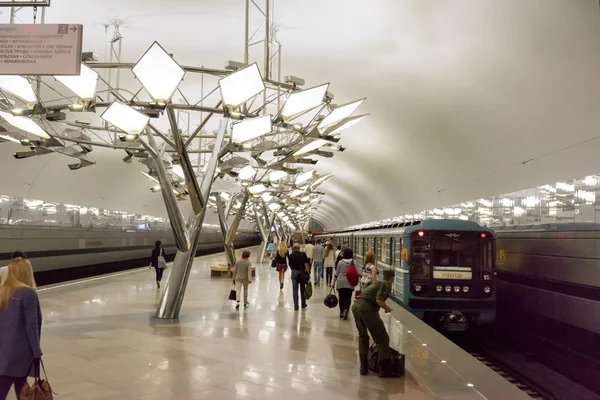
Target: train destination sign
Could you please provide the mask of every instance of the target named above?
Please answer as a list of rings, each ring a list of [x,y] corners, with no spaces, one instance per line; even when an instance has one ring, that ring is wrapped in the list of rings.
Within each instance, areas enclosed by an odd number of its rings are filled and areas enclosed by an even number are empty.
[[[83,26],[75,24],[0,24],[0,75],[79,75],[81,66],[82,42],[82,36]]]
[[[433,275],[434,279],[447,279],[468,280],[472,280],[472,272],[471,268],[465,267],[446,267],[434,266]]]

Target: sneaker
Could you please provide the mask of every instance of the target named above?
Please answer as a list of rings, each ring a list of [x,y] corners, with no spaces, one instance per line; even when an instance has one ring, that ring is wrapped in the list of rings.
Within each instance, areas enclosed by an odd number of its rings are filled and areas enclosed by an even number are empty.
[[[161,282],[157,281],[157,288],[160,288],[160,283]]]
[[[238,303],[235,308],[237,309],[235,310],[239,310],[240,306],[240,304]]]
[[[343,314],[343,318],[344,320],[348,320],[348,310],[345,310]]]
[[[249,302],[245,302],[244,304],[244,308],[245,306],[246,308],[249,307],[250,303],[249,305]]]
[[[306,309],[307,307],[306,303],[305,305],[302,306],[302,309]]]
[[[339,319],[343,319],[344,315],[343,313],[340,313],[339,317],[341,318]]]
[[[297,307],[296,305],[294,308],[295,311],[298,311],[299,309],[298,305]]]
[[[284,285],[282,282],[280,285],[280,290],[283,290]]]

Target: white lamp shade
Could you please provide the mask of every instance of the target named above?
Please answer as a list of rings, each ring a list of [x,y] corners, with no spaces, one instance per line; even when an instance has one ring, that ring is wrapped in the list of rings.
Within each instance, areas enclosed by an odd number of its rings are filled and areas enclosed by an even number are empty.
[[[252,178],[256,173],[256,171],[252,166],[248,165],[240,170],[238,173],[238,177],[243,180],[246,180]]]
[[[291,94],[290,96],[284,105],[281,114],[282,118],[286,121],[290,119],[314,108],[322,104],[325,95],[330,84],[325,84],[313,88],[304,90]]]
[[[258,184],[248,188],[251,194],[258,194],[263,192],[267,190],[267,188],[262,184]]]
[[[9,141],[20,144],[21,143],[20,140],[17,139],[8,135],[0,135],[0,139],[7,141]]]
[[[265,115],[256,118],[248,119],[242,121],[233,125],[232,132],[232,141],[236,143],[242,143],[259,137],[271,132],[272,128],[271,117],[270,115]]]
[[[293,156],[297,156],[308,153],[317,149],[327,144],[329,142],[328,141],[321,139],[317,139],[304,146],[295,152],[294,151]]]
[[[365,118],[369,116],[369,114],[363,114],[365,115],[361,115],[347,118],[346,120],[342,122],[334,129],[330,131],[331,127],[325,132],[328,135],[336,135],[349,128],[353,126]]]
[[[296,177],[295,184],[298,185],[299,185],[311,179],[315,171],[313,170],[311,170],[300,174]]]
[[[25,132],[33,134],[37,136],[45,139],[49,139],[50,137],[47,132],[34,121],[28,118],[18,116],[14,116],[11,114],[0,110],[0,117],[7,123],[13,127]]]
[[[102,119],[127,133],[138,135],[146,128],[150,118],[146,115],[127,105],[115,101],[107,108],[101,116]]]
[[[320,185],[333,177],[333,173],[332,175],[331,173],[320,177],[316,180],[309,186],[312,188],[314,188]]]
[[[304,192],[304,190],[296,189],[295,190],[294,189],[290,195],[290,197],[296,197]]]
[[[185,176],[182,168],[181,165],[175,164],[174,164],[172,166],[172,172],[179,177],[183,179],[185,178]]]
[[[55,78],[70,90],[77,95],[78,98],[82,100],[91,100],[95,98],[98,78],[98,73],[84,64],[81,65],[80,75],[76,76],[55,76]]]
[[[360,100],[356,101],[339,106],[323,119],[318,126],[319,131],[322,133],[326,128],[335,124],[350,116],[364,101],[365,99]]]
[[[276,171],[272,171],[269,175],[269,180],[272,181],[277,181],[287,177],[288,173],[286,171],[278,170],[274,170]]]
[[[310,198],[310,196],[305,196],[301,198],[300,201],[305,202],[307,202]]]
[[[281,217],[285,216],[285,212],[282,211],[282,212],[277,213],[277,216]]]
[[[165,102],[170,100],[184,76],[185,72],[173,58],[156,42],[155,42],[140,59],[133,68],[132,71],[136,77],[148,92],[154,101],[158,102],[161,101]]]
[[[280,204],[276,203],[272,203],[268,205],[269,210],[274,211],[278,210],[281,206]]]
[[[262,199],[266,202],[270,202],[272,200],[273,196],[268,192],[266,192],[261,195]]]
[[[263,79],[256,63],[223,77],[219,82],[223,105],[235,109],[248,100],[265,90]]]
[[[0,75],[0,88],[9,92],[15,96],[19,98],[28,103],[37,103],[37,99],[35,94],[29,82],[26,78],[16,75]]]

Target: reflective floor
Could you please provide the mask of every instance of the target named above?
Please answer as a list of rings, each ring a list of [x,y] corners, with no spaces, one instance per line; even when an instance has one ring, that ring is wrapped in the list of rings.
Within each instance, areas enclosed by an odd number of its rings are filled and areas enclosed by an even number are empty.
[[[479,391],[469,387],[451,368],[436,362],[415,336],[406,333],[406,328],[393,318],[385,318],[391,326],[392,346],[407,354],[407,375],[403,378],[381,379],[373,375],[362,377],[358,374],[355,328],[353,322],[340,320],[338,310],[326,308],[321,302],[329,289],[318,287],[306,310],[294,312],[288,270],[284,290],[280,291],[276,273],[265,264],[257,266],[257,279],[249,288],[250,307],[236,311],[234,302],[227,300],[231,284],[226,278],[211,278],[209,267],[224,260],[223,254],[196,259],[179,322],[156,320],[153,316],[160,293],[155,284],[153,270],[136,270],[89,281],[39,289],[44,318],[42,346],[49,379],[59,400],[80,399],[287,399],[328,399],[486,399]],[[427,387],[428,383],[439,385],[443,390]]]

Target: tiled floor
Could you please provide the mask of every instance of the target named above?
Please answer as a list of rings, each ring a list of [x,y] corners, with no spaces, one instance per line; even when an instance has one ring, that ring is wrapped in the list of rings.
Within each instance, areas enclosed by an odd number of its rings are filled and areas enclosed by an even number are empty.
[[[358,374],[356,331],[353,322],[340,320],[337,309],[331,311],[321,303],[328,289],[318,287],[306,310],[297,312],[293,310],[289,271],[284,290],[280,292],[276,273],[265,264],[257,267],[257,279],[250,287],[250,307],[236,312],[233,302],[227,300],[231,283],[225,278],[210,278],[209,266],[222,261],[223,255],[198,258],[190,278],[180,322],[156,320],[153,316],[160,293],[153,282],[154,272],[150,270],[131,271],[111,277],[59,287],[39,289],[44,318],[42,343],[47,371],[58,400],[84,399],[212,399],[309,399],[313,400],[362,399],[431,399],[433,391],[423,389],[417,382],[420,368],[408,366],[407,377],[383,380],[373,375],[362,377]],[[447,371],[450,375],[440,374],[436,381],[445,388],[446,398],[463,399],[484,398],[477,392],[466,388],[453,372]],[[421,356],[418,351],[421,344],[415,341],[408,362],[429,363],[427,355]],[[403,325],[394,323],[391,339],[398,341]],[[394,346],[402,351],[408,342]]]

